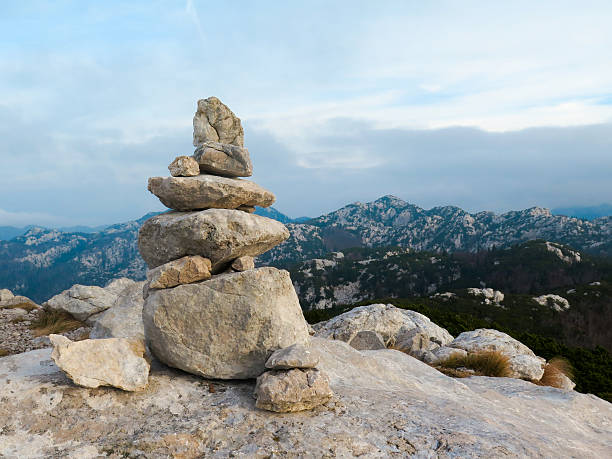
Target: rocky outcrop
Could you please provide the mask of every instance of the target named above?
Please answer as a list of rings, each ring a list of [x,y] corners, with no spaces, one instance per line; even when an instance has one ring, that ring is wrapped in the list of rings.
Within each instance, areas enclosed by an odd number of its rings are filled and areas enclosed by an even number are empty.
[[[547,306],[554,310],[558,312],[562,312],[567,310],[570,308],[570,304],[568,300],[558,295],[554,294],[547,294],[532,298],[534,301],[541,306]]]
[[[173,177],[190,177],[199,175],[200,169],[198,162],[192,157],[188,156],[179,156],[167,167]]]
[[[194,159],[199,163],[200,172],[232,177],[248,177],[252,175],[253,169],[252,163],[250,159],[249,151],[245,148],[233,145],[224,144],[208,141],[197,147],[194,153]]]
[[[75,342],[63,336],[51,334],[49,337],[53,346],[51,357],[58,367],[71,379],[78,385],[91,388],[96,388],[100,386],[112,386],[127,391],[135,391],[142,390],[147,386],[149,371],[149,364],[144,358],[145,347],[142,341],[118,338],[91,340],[91,339]]]
[[[511,370],[511,377],[527,379],[539,381],[544,373],[545,360],[537,356],[526,346],[510,336],[502,332],[491,329],[478,329],[462,333],[447,346],[462,349],[469,353],[489,351],[498,351],[505,355],[509,358]]]
[[[334,398],[312,411],[297,412],[290,415],[275,415],[255,407],[254,382],[207,382],[196,376],[154,364],[146,391],[132,394],[106,388],[92,389],[76,388],[52,362],[49,348],[0,359],[0,426],[0,454],[9,457],[225,457],[231,456],[362,457],[608,457],[612,435],[612,405],[594,396],[540,386],[519,379],[478,377],[452,379],[411,357],[393,350],[359,352],[342,342],[314,338],[311,345],[321,356],[318,368],[327,373]]]
[[[329,379],[326,374],[316,369],[292,369],[288,371],[268,371],[257,378],[255,390],[256,402],[255,406],[258,408],[281,413],[309,410],[325,403],[332,397],[333,393],[329,386]]]
[[[44,305],[46,309],[63,311],[70,314],[80,321],[84,321],[90,325],[94,324],[100,313],[114,306],[118,299],[122,297],[123,291],[127,288],[134,285],[134,281],[126,278],[122,278],[111,281],[106,287],[75,285],[48,300]]]
[[[148,288],[153,289],[171,288],[183,284],[187,284],[209,279],[211,278],[211,271],[212,265],[209,259],[197,255],[195,256],[188,256],[175,260],[169,262],[152,269],[147,272]]]
[[[256,256],[273,247],[287,238],[289,234],[285,226],[278,222],[262,217],[235,210],[219,209],[210,209],[197,212],[169,212],[155,216],[144,223],[139,233],[139,246],[141,255],[147,264],[152,268],[187,255],[200,255],[211,260],[213,273],[218,272],[233,260],[245,255]]]
[[[148,190],[160,199],[166,207],[179,211],[215,208],[233,209],[243,206],[254,206],[267,207],[274,203],[275,197],[273,193],[248,180],[208,175],[200,175],[193,177],[149,177]]]
[[[244,132],[239,118],[235,116],[231,110],[216,97],[211,97],[199,100],[197,104],[197,110],[193,120],[193,145],[197,146],[207,141],[211,141],[240,146],[244,146]]]
[[[468,294],[479,297],[483,297],[483,304],[492,304],[499,305],[504,299],[504,294],[500,291],[489,288],[467,288]]]
[[[424,334],[433,346],[448,345],[454,338],[444,329],[438,326],[425,316],[413,311],[400,309],[390,304],[375,304],[355,308],[350,311],[335,317],[325,322],[314,325],[317,337],[335,339],[350,342],[360,331],[373,331],[380,334],[387,347],[393,347],[403,335],[413,330]]]
[[[171,289],[151,290],[145,304],[143,316],[147,340],[152,351],[161,361],[173,367],[206,377],[224,379],[258,377],[265,369],[265,363],[272,352],[296,343],[305,344],[309,338],[308,330],[288,273],[274,268],[261,268],[238,273],[220,275],[200,283],[179,286]]]

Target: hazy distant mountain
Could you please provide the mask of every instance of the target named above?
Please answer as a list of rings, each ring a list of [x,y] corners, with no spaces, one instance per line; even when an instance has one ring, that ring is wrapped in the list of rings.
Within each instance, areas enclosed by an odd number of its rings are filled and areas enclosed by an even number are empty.
[[[586,220],[593,220],[601,217],[612,216],[612,204],[602,204],[598,206],[581,206],[557,208],[551,210],[553,215],[565,215],[565,216],[578,218]]]
[[[370,203],[354,203],[333,212],[303,223],[286,223],[292,235],[287,241],[258,258],[258,264],[285,266],[304,260],[323,257],[331,251],[354,247],[373,247],[396,246],[421,251],[476,252],[483,249],[508,247],[528,240],[539,239],[567,244],[577,249],[612,256],[612,216],[589,221],[552,215],[548,209],[534,208],[497,215],[491,212],[468,213],[457,207],[439,207],[426,210],[391,196],[387,196]],[[150,214],[136,221],[111,226],[97,233],[71,233],[32,227],[27,233],[9,241],[0,241],[0,286],[41,301],[76,283],[101,285],[116,277],[126,276],[138,279],[144,278],[145,266],[138,253],[136,240],[139,226]],[[267,213],[271,218],[284,219],[289,218],[271,208],[265,211],[258,209],[258,213]]]
[[[19,236],[23,235],[28,231],[36,226],[30,225],[25,227],[0,226],[0,240],[9,240]],[[75,233],[93,233],[101,231],[108,227],[110,225],[102,225],[94,227],[79,225],[74,226],[56,228],[57,231]]]
[[[272,207],[265,208],[257,207],[254,214],[274,219],[282,223],[302,223],[311,219],[308,217],[291,218]]]

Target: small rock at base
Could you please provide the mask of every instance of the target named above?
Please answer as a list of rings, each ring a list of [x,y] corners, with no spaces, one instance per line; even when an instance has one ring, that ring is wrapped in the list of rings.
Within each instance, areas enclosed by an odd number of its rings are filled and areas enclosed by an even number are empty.
[[[256,403],[257,408],[283,413],[300,411],[312,409],[327,402],[333,395],[327,374],[317,369],[293,369],[288,371],[280,370],[267,371],[258,377],[255,389]]]
[[[250,256],[243,256],[234,260],[231,265],[232,269],[239,272],[250,270],[255,268],[254,258]]]
[[[209,279],[211,278],[211,269],[212,265],[210,260],[201,256],[196,255],[194,256],[186,256],[180,259],[174,260],[148,271],[147,276],[149,283],[149,288],[156,289],[161,289],[174,287],[178,285],[191,283]]]
[[[298,368],[315,368],[319,361],[319,357],[318,353],[310,348],[310,346],[297,343],[288,347],[274,351],[265,364],[266,368],[274,370],[278,370]]]
[[[353,337],[349,343],[352,347],[358,350],[377,350],[386,348],[384,341],[380,334],[374,331],[370,330],[362,330]]]
[[[95,340],[90,339],[74,342],[64,336],[51,334],[49,338],[53,347],[52,358],[57,365],[75,384],[86,387],[95,388],[102,386],[112,386],[127,391],[136,391],[144,389],[148,382],[149,364],[143,357],[145,350],[144,343],[139,340],[120,338],[101,339]]]
[[[186,177],[197,176],[200,172],[200,168],[198,163],[193,157],[187,156],[178,156],[168,167],[169,170],[172,176],[177,177]]]

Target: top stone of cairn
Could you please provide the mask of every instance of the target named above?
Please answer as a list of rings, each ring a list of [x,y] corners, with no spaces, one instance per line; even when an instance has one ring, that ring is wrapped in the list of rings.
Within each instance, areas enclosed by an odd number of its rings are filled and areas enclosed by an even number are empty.
[[[193,136],[193,143],[196,147],[208,141],[219,142],[217,143],[235,145],[240,147],[244,147],[244,132],[239,118],[224,104],[217,97],[211,97],[199,100],[196,113],[193,120],[194,133]]]

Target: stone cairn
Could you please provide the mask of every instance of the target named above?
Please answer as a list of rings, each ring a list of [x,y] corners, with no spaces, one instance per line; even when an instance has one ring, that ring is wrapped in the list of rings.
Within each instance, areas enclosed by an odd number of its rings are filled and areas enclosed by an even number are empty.
[[[143,319],[147,344],[154,355],[169,366],[211,379],[239,379],[259,377],[256,387],[257,407],[276,411],[295,411],[312,408],[327,401],[331,396],[327,376],[315,367],[319,359],[310,352],[308,327],[288,272],[270,267],[254,268],[254,258],[289,238],[288,229],[280,222],[254,214],[255,206],[268,207],[276,200],[273,193],[242,177],[251,177],[253,168],[248,150],[244,146],[244,135],[240,120],[216,97],[199,100],[193,123],[194,156],[179,156],[169,166],[171,177],[150,177],[147,188],[172,210],[149,219],[141,226],[138,243],[140,252],[148,267]]]

